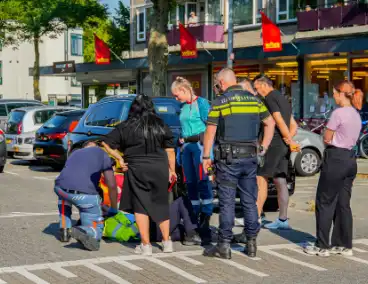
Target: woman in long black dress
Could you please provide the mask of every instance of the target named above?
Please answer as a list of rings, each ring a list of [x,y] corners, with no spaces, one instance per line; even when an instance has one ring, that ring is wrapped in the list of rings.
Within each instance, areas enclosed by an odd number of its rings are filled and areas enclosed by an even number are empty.
[[[142,95],[138,95],[133,102],[128,117],[127,121],[121,123],[109,134],[105,138],[103,144],[107,151],[118,159],[120,163],[127,167],[120,207],[121,210],[134,212],[141,238],[141,244],[137,246],[135,252],[141,254],[148,255],[152,255],[152,247],[150,243],[149,232],[149,217],[158,224],[163,236],[163,252],[173,252],[173,247],[169,235],[169,214],[168,191],[168,181],[176,178],[175,169],[175,165],[174,138],[172,132],[156,114],[152,100],[148,96]],[[120,156],[116,150],[118,150],[123,153],[124,159]]]

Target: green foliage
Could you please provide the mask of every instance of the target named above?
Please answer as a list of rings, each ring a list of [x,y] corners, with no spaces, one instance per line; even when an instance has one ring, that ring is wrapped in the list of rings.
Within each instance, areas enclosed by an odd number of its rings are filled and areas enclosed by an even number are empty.
[[[119,57],[123,50],[129,50],[129,24],[130,14],[129,9],[125,7],[123,3],[119,1],[119,5],[116,11],[116,16],[114,16],[113,20],[109,19],[95,19],[97,25],[87,25],[84,29],[84,62],[95,62],[94,34],[95,34],[109,46],[111,50],[115,52]],[[115,56],[111,53],[111,60],[116,60]]]
[[[106,18],[107,14],[106,7],[101,5],[97,0],[9,0],[4,2],[0,2],[0,10],[4,20],[7,20],[4,29],[7,33],[7,42],[12,44],[27,41],[33,41],[39,39],[43,36],[55,37],[59,35],[69,28],[74,28],[82,25],[86,23],[93,23],[95,18]]]

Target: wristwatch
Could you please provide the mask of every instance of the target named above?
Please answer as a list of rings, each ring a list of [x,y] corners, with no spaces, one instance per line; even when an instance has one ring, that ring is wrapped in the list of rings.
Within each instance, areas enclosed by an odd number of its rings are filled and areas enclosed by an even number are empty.
[[[203,155],[202,160],[209,160],[211,158],[208,156],[204,156]]]

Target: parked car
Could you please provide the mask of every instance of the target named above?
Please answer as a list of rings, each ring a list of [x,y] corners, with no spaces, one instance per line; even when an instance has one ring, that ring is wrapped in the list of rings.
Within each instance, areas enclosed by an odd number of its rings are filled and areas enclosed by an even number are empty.
[[[297,174],[301,176],[313,176],[319,171],[321,164],[325,147],[322,136],[307,130],[298,127],[298,132],[294,139],[294,140],[299,142],[301,145],[301,153],[291,153],[291,160],[292,164],[295,168]]]
[[[47,121],[37,130],[33,147],[34,157],[45,165],[49,165],[55,169],[61,169],[64,165],[67,158],[68,143],[68,135],[76,126],[79,120],[85,112],[85,110],[74,110],[57,113]]]
[[[1,174],[4,170],[4,166],[5,168],[7,154],[6,149],[5,133],[4,132],[1,128],[0,131],[0,172]]]
[[[11,111],[12,110],[16,108],[26,107],[33,106],[40,106],[44,105],[39,101],[35,100],[12,99],[0,99],[0,128],[4,130],[5,126],[6,125],[8,116]]]
[[[76,109],[75,108],[68,107],[36,106],[32,107],[29,107],[14,109],[10,112],[8,122],[7,121],[5,132],[6,136],[7,150],[8,154],[12,155],[16,158],[29,160],[33,160],[33,144],[35,140],[35,133],[55,112],[59,112]]]
[[[69,134],[68,149],[68,153],[71,153],[77,149],[80,149],[85,141],[98,139],[109,133],[112,129],[113,126],[127,118],[131,103],[135,96],[133,95],[120,95],[105,98],[90,106],[79,122],[76,128]],[[158,114],[171,129],[174,134],[176,139],[178,138],[181,130],[179,118],[181,104],[173,98],[167,97],[152,97],[153,101]],[[290,195],[294,194],[295,186],[295,172],[290,162],[290,169],[288,177],[288,186]],[[269,198],[268,203],[271,202],[273,207],[277,206],[277,194],[274,184],[270,181],[269,190]],[[181,168],[177,165],[178,185],[173,191],[185,191],[185,187],[183,183],[182,172]],[[214,187],[214,193],[216,196],[216,187]]]

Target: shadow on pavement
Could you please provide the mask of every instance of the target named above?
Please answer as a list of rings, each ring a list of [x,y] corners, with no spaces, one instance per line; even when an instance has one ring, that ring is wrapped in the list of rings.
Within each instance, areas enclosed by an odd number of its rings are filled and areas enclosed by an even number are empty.
[[[272,230],[270,229],[269,231],[274,234],[287,240],[296,244],[310,242],[314,243],[316,240],[315,236],[312,235],[306,232],[300,231],[296,229],[284,230]],[[267,229],[263,229],[261,230],[265,230]]]
[[[45,165],[41,162],[36,160],[29,161],[25,160],[14,160],[9,163],[16,166],[21,166],[28,167],[31,171],[40,172],[49,172],[53,173],[56,172],[56,173],[60,172],[60,170],[52,168],[51,166]]]

